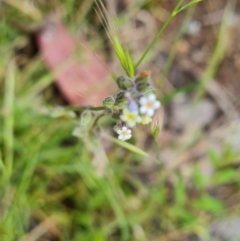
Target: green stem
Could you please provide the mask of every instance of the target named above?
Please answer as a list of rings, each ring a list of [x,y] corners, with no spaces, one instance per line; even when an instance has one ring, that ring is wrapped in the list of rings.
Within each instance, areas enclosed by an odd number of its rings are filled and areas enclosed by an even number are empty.
[[[204,0],[193,0],[193,1],[185,5],[177,10],[176,14],[180,12],[193,5],[202,1]]]
[[[229,1],[224,11],[223,19],[217,36],[217,41],[215,45],[215,49],[214,50],[211,58],[208,64],[208,66],[205,72],[199,81],[199,87],[194,102],[197,103],[206,92],[206,87],[213,78],[217,72],[218,68],[222,61],[227,50],[227,46],[229,34],[229,26],[227,22],[230,18],[234,8],[236,1]]]
[[[149,45],[137,63],[134,67],[135,71],[137,68],[141,63],[148,53],[152,48],[155,44],[166,28],[169,24],[170,22],[176,14],[180,6],[183,1],[184,0],[179,0],[179,1],[175,8],[172,12],[168,17],[161,29],[159,31]]]
[[[105,107],[101,106],[99,107],[85,106],[71,106],[67,108],[70,110],[83,112],[81,111],[83,111],[87,109],[89,110],[96,111],[100,111],[105,110]]]
[[[95,120],[94,121],[92,127],[93,128],[96,126],[100,118],[104,116],[105,113],[104,112],[100,114],[99,114]]]
[[[14,115],[13,111],[14,107],[14,97],[15,75],[15,65],[14,61],[11,61],[8,66],[7,71],[5,82],[5,89],[4,93],[3,110],[4,115],[3,118],[3,127],[4,125],[3,131],[4,153],[6,172],[7,176],[10,177],[12,173],[13,163],[13,139]]]
[[[162,73],[161,74],[160,79],[157,85],[158,85],[159,88],[161,88],[161,86],[163,83],[163,82],[167,75],[168,74],[173,62],[176,55],[177,48],[180,40],[181,40],[184,33],[186,29],[187,24],[192,16],[192,15],[194,11],[195,7],[193,6],[194,7],[189,7],[189,8],[185,17],[183,21],[183,23],[176,37],[176,39],[172,47],[168,58],[162,69]]]
[[[0,170],[5,171],[5,166],[3,162],[1,149],[0,151]]]

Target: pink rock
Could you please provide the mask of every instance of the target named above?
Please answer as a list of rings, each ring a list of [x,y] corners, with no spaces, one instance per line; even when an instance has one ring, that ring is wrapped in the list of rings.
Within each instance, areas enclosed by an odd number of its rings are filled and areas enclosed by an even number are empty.
[[[38,36],[38,43],[44,61],[49,69],[50,70],[55,72],[56,83],[65,99],[71,104],[76,105],[88,105],[99,106],[102,104],[102,100],[111,93],[113,82],[110,78],[108,71],[104,65],[91,51],[86,48],[87,44],[80,44],[66,29],[61,23],[48,22]]]

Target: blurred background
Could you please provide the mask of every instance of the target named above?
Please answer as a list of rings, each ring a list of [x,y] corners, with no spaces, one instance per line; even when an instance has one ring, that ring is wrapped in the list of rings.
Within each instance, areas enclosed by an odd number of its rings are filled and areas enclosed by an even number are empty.
[[[117,29],[121,42],[129,51],[136,64],[160,29],[164,30],[142,63],[137,68],[136,74],[148,69],[152,71],[152,80],[156,89],[156,94],[162,104],[162,111],[156,120],[163,129],[155,141],[150,127],[142,126],[135,128],[133,138],[126,144],[118,141],[113,130],[114,120],[105,117],[101,122],[102,130],[96,140],[78,139],[71,134],[76,122],[71,115],[61,115],[61,106],[101,106],[103,98],[114,93],[118,89],[110,74],[123,75],[122,71],[111,43],[102,22],[103,18],[94,0],[0,0],[0,235],[0,241],[106,241],[128,240],[133,241],[225,241],[240,240],[240,99],[240,0],[199,1],[155,0],[103,0],[108,13],[106,17],[108,22]],[[174,10],[179,2],[182,10],[174,16]]]

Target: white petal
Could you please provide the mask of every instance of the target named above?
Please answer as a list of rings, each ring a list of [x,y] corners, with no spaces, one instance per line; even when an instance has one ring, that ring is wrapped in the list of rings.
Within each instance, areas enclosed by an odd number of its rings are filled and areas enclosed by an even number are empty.
[[[154,94],[150,94],[149,96],[148,94],[148,100],[153,101],[157,100],[156,99],[156,96]]]
[[[147,111],[147,115],[151,117],[153,116],[154,112],[154,110],[152,109],[148,109]]]
[[[153,107],[154,105],[154,109],[158,109],[161,105],[160,101],[155,101]]]
[[[139,118],[141,119],[138,113],[135,115],[135,120],[133,121],[138,122]]]
[[[130,113],[136,116],[138,115],[138,111],[133,111],[135,112],[132,112]]]
[[[126,136],[125,139],[126,140],[130,139],[132,136],[131,134],[130,134]]]
[[[134,127],[136,124],[136,122],[134,121],[129,121],[131,122],[127,122],[128,126],[130,127]]]
[[[137,123],[141,123],[142,120],[140,116],[138,116],[136,121]]]
[[[122,126],[122,131],[126,131],[127,129],[128,128],[124,126],[123,128]]]
[[[143,114],[147,112],[147,110],[145,106],[141,106],[140,109],[140,113]]]
[[[118,135],[119,133],[119,136],[122,132],[122,130],[117,130],[118,131],[116,131]]]
[[[121,140],[124,141],[126,140],[126,136],[123,136]]]
[[[119,140],[123,140],[124,137],[121,135],[119,135],[118,138]]]
[[[140,104],[143,105],[147,102],[147,98],[143,96],[143,97],[140,98],[139,101]]]
[[[146,115],[142,117],[142,121],[141,121],[143,125],[147,125],[148,124],[152,121],[151,117],[150,117]]]
[[[126,116],[122,115],[120,117],[121,120],[126,121],[127,121],[127,120]]]
[[[131,134],[132,132],[129,128],[127,131],[128,134]]]

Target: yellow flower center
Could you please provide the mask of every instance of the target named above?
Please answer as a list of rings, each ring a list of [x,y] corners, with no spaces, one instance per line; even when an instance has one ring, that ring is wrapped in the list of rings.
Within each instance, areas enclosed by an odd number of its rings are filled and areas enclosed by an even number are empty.
[[[128,134],[127,133],[126,131],[122,131],[122,133],[120,133],[124,136]]]
[[[152,108],[153,105],[152,102],[151,103],[150,101],[146,103],[146,107],[148,108]]]
[[[129,113],[127,115],[127,119],[132,120],[136,119],[135,118],[135,116],[133,114]]]

